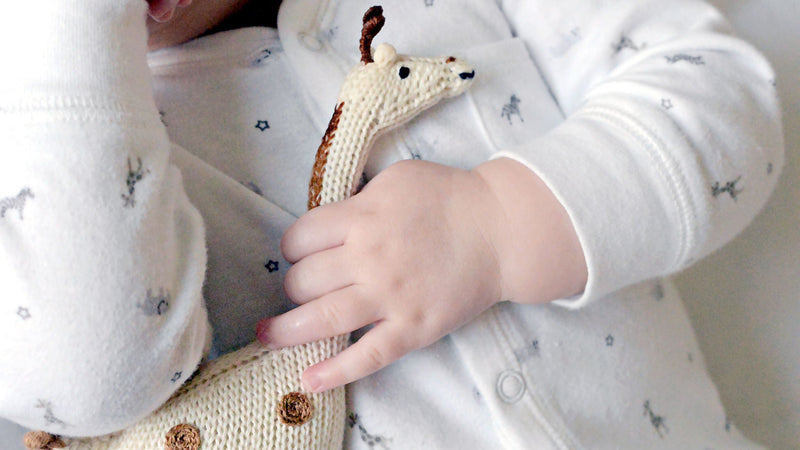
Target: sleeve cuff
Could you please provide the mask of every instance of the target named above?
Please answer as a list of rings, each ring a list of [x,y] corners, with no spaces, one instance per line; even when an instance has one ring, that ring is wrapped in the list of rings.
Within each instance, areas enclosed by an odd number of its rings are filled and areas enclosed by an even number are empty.
[[[16,99],[49,98],[56,96],[111,98],[128,106],[151,106],[150,76],[146,61],[147,43],[146,15],[147,3],[143,0],[48,0],[39,2],[19,1],[9,2],[0,19],[0,45],[4,60],[4,68],[0,73],[0,103],[13,106]]]
[[[549,133],[526,144],[493,154],[492,158],[507,157],[519,162],[535,172],[548,186],[566,209],[572,221],[585,255],[589,279],[583,293],[570,298],[556,300],[555,303],[575,310],[625,286],[674,271],[686,262],[688,250],[688,230],[694,226],[690,206],[686,204],[686,195],[682,190],[681,175],[674,164],[660,160],[665,157],[664,146],[642,129],[637,130],[634,119],[627,123],[624,117],[597,111],[580,112]]]

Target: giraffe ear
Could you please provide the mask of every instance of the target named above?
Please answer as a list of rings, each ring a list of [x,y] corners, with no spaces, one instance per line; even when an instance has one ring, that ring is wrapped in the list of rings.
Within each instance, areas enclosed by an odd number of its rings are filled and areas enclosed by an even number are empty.
[[[381,44],[374,50],[373,55],[374,62],[382,66],[387,66],[391,64],[396,60],[397,56],[396,50],[391,45],[387,44]]]

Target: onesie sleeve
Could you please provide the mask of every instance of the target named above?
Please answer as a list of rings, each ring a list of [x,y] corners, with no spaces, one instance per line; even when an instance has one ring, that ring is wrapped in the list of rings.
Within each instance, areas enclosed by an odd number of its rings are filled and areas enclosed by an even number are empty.
[[[145,0],[47,0],[39,2],[8,1],[0,18],[0,48],[4,63],[0,75],[0,330],[0,415],[24,426],[66,436],[95,436],[124,428],[156,409],[191,375],[200,360],[210,331],[201,292],[206,262],[204,228],[200,215],[187,199],[178,170],[170,162],[170,144],[152,97],[146,58]]]
[[[517,147],[502,149],[493,157],[510,157],[526,165],[543,179],[569,212],[584,251],[589,273],[588,284],[582,295],[557,302],[569,307],[578,307],[632,283],[677,272],[728,242],[747,225],[762,208],[775,185],[783,162],[782,132],[773,70],[757,50],[731,35],[729,26],[716,10],[700,1],[598,0],[507,0],[500,2],[515,35],[522,38],[567,120],[546,134]]]

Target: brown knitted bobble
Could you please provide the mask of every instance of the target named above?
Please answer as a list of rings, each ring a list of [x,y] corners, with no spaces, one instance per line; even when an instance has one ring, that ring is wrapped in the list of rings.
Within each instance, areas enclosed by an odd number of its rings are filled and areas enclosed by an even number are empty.
[[[24,443],[27,449],[34,450],[46,450],[64,448],[66,447],[65,443],[58,437],[43,431],[32,431],[24,434]]]
[[[165,450],[196,450],[200,448],[200,434],[198,429],[192,425],[184,424],[179,424],[170,429],[166,435]]]
[[[283,424],[295,426],[304,424],[310,419],[313,412],[313,405],[306,395],[298,392],[291,392],[283,397],[280,401],[278,407],[279,416]]]

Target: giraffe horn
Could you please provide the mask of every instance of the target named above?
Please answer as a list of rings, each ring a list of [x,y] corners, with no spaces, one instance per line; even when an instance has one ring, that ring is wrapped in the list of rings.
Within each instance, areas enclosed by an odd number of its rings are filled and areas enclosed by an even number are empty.
[[[362,34],[360,42],[361,61],[366,64],[373,62],[371,51],[371,46],[373,39],[379,32],[382,28],[385,22],[385,19],[383,15],[383,10],[381,6],[373,6],[367,10],[363,18]]]

